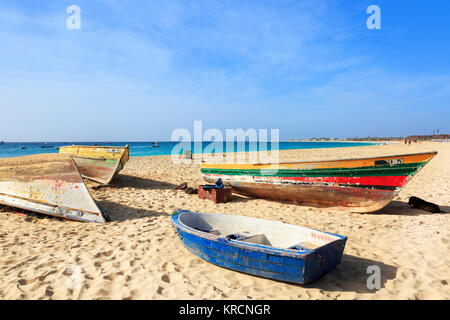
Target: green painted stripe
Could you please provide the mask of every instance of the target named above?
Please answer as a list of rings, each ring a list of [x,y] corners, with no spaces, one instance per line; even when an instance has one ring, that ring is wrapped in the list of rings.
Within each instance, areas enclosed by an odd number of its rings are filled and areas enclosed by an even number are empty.
[[[361,167],[354,168],[310,169],[301,169],[297,170],[293,169],[282,169],[278,170],[272,169],[226,169],[206,168],[202,168],[201,172],[205,174],[233,175],[240,176],[244,175],[257,176],[298,177],[349,177],[372,176],[408,176],[416,173],[426,162],[419,162],[421,163],[400,164],[392,166],[387,165],[383,166]]]

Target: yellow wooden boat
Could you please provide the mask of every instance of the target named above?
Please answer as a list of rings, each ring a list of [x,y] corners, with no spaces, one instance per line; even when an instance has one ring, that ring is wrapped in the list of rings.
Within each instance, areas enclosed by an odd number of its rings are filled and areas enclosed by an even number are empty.
[[[109,220],[108,216],[102,212],[91,196],[84,182],[72,157],[68,155],[54,154],[42,154],[13,158],[0,159],[0,204],[73,220],[103,223]]]
[[[66,146],[60,147],[59,152],[61,154],[65,154],[72,155],[77,165],[82,177],[104,184],[109,184],[119,171],[121,171],[129,158],[129,146],[121,147],[99,146],[83,146],[74,145],[70,146]]]

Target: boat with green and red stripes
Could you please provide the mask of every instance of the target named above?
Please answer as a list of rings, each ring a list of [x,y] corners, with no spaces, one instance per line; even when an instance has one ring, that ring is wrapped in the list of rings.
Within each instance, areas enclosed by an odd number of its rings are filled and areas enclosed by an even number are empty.
[[[249,196],[318,207],[349,207],[354,212],[371,212],[381,209],[391,202],[405,184],[438,153],[432,152],[367,158],[319,161],[291,162],[272,164],[201,164],[201,170],[204,181],[213,182],[221,178],[225,186],[231,186],[234,192]]]

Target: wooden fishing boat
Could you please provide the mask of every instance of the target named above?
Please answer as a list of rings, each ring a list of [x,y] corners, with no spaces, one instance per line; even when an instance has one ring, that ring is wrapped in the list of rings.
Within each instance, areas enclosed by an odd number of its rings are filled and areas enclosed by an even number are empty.
[[[58,154],[42,154],[29,156],[0,159],[0,204],[68,219],[103,223],[109,220],[108,216],[103,213],[92,198],[84,182],[72,157]]]
[[[232,187],[234,192],[246,195],[274,200],[321,207],[348,207],[354,212],[371,212],[381,209],[391,202],[405,184],[438,153],[436,152],[356,159],[270,164],[201,164],[201,170],[204,180],[211,183],[221,178],[224,184]]]
[[[71,146],[64,146],[59,148],[59,153],[72,155],[83,177],[103,184],[109,184],[119,171],[121,171],[129,158],[129,146],[121,147],[99,146],[81,146],[73,145]]]
[[[347,237],[299,226],[291,225],[278,221],[272,221],[243,216],[200,213],[183,210],[173,212],[171,219],[176,231],[184,246],[192,253],[207,261],[222,267],[249,274],[284,281],[302,284],[312,282],[329,272],[340,263]]]

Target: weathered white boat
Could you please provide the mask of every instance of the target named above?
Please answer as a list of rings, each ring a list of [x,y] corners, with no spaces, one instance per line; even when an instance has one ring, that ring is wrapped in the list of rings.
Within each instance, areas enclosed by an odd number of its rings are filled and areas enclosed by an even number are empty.
[[[103,213],[91,196],[84,182],[72,157],[68,155],[51,154],[36,155],[12,158],[0,159],[0,204],[59,217],[75,220],[102,223],[109,221],[108,215]]]
[[[222,267],[254,275],[282,281],[297,283],[301,284],[313,282],[332,270],[341,261],[347,237],[300,226],[286,224],[282,222],[235,215],[213,214],[193,212],[185,210],[177,211],[172,214],[171,220],[182,243],[192,253],[207,261]]]

